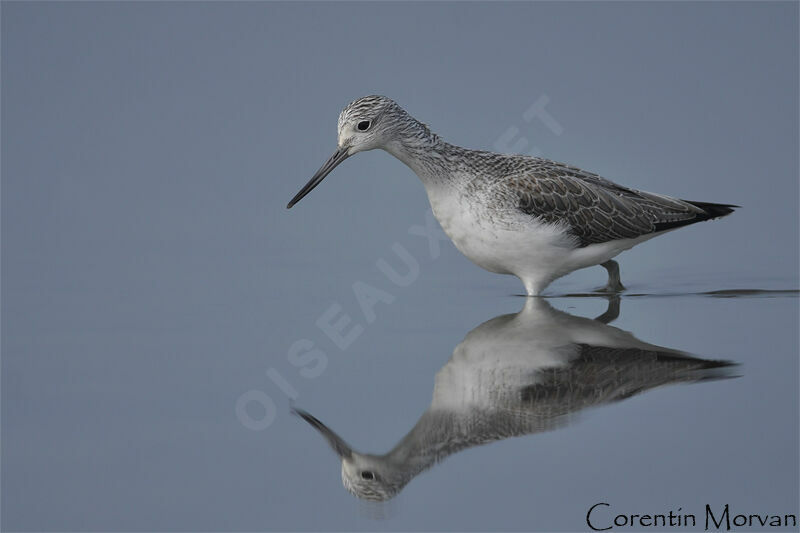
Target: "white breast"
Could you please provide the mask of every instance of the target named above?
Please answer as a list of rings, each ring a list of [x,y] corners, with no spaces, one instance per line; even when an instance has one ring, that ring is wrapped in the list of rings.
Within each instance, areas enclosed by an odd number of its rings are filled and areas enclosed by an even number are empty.
[[[489,206],[495,205],[487,199],[464,194],[452,188],[427,187],[428,194],[434,214],[445,232],[464,255],[483,268],[496,273],[513,274],[521,277],[542,269],[550,271],[564,262],[564,257],[573,247],[563,228],[556,225],[540,223],[533,218],[510,211],[494,210]]]
[[[497,249],[503,242],[500,238],[500,229],[494,225],[482,215],[483,209],[474,202],[467,202],[465,198],[457,192],[451,190],[449,194],[439,191],[429,192],[429,197],[434,214],[445,232],[450,238],[461,253],[483,268],[493,272],[502,273],[510,273]]]

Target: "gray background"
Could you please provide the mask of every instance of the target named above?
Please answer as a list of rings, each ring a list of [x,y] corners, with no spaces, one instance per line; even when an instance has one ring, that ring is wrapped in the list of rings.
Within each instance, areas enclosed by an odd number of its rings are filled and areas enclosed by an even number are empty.
[[[2,525],[3,530],[583,529],[586,508],[601,499],[630,512],[700,509],[706,503],[729,503],[749,512],[798,512],[797,297],[716,299],[694,294],[718,289],[797,289],[798,264],[798,7],[796,3],[515,3],[511,4],[223,3],[2,3]],[[284,205],[335,148],[337,113],[352,99],[370,93],[388,94],[451,143],[490,150],[511,127],[546,156],[585,168],[632,187],[698,200],[740,204],[743,208],[727,219],[680,230],[620,256],[623,280],[637,297],[624,298],[619,325],[646,341],[742,363],[741,379],[664,389],[588,413],[568,429],[467,450],[413,481],[391,507],[366,510],[341,488],[337,461],[318,436],[288,412],[288,398],[265,373],[274,367],[297,392],[297,403],[327,422],[360,450],[388,450],[428,407],[434,375],[467,331],[493,316],[522,308],[520,281],[481,271],[447,243],[437,259],[408,228],[423,222],[428,200],[416,177],[398,161],[377,150],[348,160],[291,212]],[[420,278],[408,288],[391,287],[374,266],[397,241],[420,261]],[[247,430],[236,416],[235,401],[247,390],[261,390],[277,404],[276,420],[264,431]],[[351,347],[341,352],[314,323],[334,302],[366,329]],[[290,344],[307,337],[328,355],[328,366],[318,378],[306,379],[286,359]],[[376,306],[377,321],[366,324],[350,287],[360,280],[392,292],[396,303]],[[605,281],[601,268],[574,273],[550,287],[553,296],[589,290]],[[561,135],[521,115],[541,96],[549,98],[548,110],[564,129]],[[602,312],[603,300],[553,298],[553,306],[587,317]]]

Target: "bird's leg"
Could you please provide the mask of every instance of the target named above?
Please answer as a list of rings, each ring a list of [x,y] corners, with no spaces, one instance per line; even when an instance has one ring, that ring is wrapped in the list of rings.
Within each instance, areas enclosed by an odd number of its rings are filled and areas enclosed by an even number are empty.
[[[619,267],[618,263],[613,260],[609,260],[601,264],[607,271],[609,276],[607,285],[601,290],[604,292],[611,292],[615,293],[624,291],[625,289],[620,280]]]
[[[618,294],[615,294],[608,296],[608,306],[606,311],[602,314],[595,318],[595,320],[607,325],[619,317],[621,299]]]
[[[540,296],[541,292],[545,288],[547,284],[539,280],[532,278],[527,278],[523,279],[521,278],[525,287],[528,297],[535,297]]]

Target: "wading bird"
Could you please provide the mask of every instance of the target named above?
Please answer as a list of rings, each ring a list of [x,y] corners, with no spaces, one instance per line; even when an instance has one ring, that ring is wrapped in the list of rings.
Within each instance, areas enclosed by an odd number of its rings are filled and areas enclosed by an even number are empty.
[[[623,291],[618,264],[612,258],[635,245],[679,227],[728,215],[738,206],[685,200],[631,189],[577,168],[541,158],[466,149],[447,143],[386,96],[368,96],[357,99],[345,107],[338,118],[338,148],[330,158],[288,204],[289,209],[317,186],[338,164],[358,152],[380,148],[395,156],[413,170],[423,182],[434,214],[445,232],[464,255],[481,267],[492,272],[515,275],[522,280],[528,295],[537,295],[554,280],[575,270],[601,264],[608,272],[608,283],[604,290],[610,292]]]

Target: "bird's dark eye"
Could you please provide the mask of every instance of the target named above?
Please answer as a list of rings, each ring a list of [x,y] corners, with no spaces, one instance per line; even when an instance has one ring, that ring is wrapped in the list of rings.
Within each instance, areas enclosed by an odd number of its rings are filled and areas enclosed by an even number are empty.
[[[360,131],[367,131],[370,126],[370,121],[366,120],[362,121],[357,124],[357,129]]]
[[[368,471],[362,471],[361,474],[362,479],[368,480],[372,480],[374,479],[374,475],[372,472]]]

